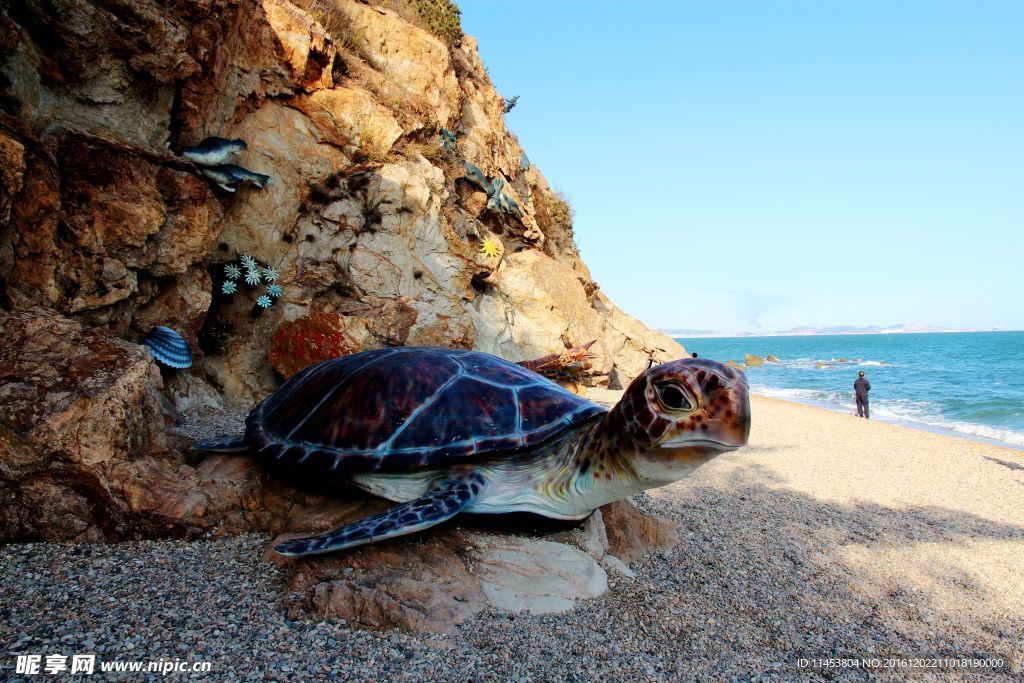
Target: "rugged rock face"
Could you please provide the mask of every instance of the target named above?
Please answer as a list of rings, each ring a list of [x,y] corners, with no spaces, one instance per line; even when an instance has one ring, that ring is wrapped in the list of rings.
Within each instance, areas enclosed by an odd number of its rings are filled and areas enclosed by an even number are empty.
[[[127,0],[26,0],[0,3],[0,334],[0,540],[59,539],[94,540],[248,530],[288,531],[364,513],[374,502],[341,502],[269,476],[247,458],[210,457],[196,462],[169,428],[182,410],[220,411],[227,402],[248,405],[272,392],[282,380],[267,356],[272,343],[302,344],[283,323],[320,315],[341,348],[352,351],[389,345],[441,345],[480,349],[514,360],[537,357],[597,338],[591,384],[604,384],[611,372],[627,381],[645,367],[649,353],[662,360],[683,355],[682,347],[624,314],[601,293],[575,249],[570,212],[504,125],[503,100],[491,85],[472,38],[461,37],[439,3],[296,0]],[[224,192],[177,152],[212,135],[248,141],[237,164],[271,177],[266,187]],[[284,294],[262,313],[254,305],[266,284],[224,295],[224,266],[244,254],[277,271]],[[188,340],[196,362],[188,372],[160,371],[138,341],[157,324],[174,328]],[[355,596],[355,579],[324,576],[304,608],[320,614],[370,613],[340,592],[338,580]],[[497,605],[509,579],[496,568],[493,582],[476,577],[474,605]],[[472,164],[519,210],[501,209],[466,173]],[[501,553],[534,553],[525,541],[476,558],[497,568]],[[563,592],[589,596],[598,579]],[[440,129],[454,132],[457,142],[441,145]]]
[[[285,0],[177,3],[170,8],[151,0],[112,4],[101,0],[30,1],[7,6],[2,17],[5,39],[0,48],[0,175],[0,274],[8,307],[44,306],[134,341],[158,322],[177,329],[206,355],[195,371],[234,398],[259,399],[280,382],[265,357],[270,338],[279,324],[315,311],[344,315],[347,336],[364,348],[396,344],[442,344],[476,348],[521,361],[596,338],[599,356],[591,382],[604,381],[613,366],[630,377],[641,370],[649,351],[663,359],[681,354],[680,346],[620,312],[597,288],[573,246],[569,214],[504,125],[501,99],[487,77],[472,38],[445,41],[422,28],[430,23],[398,1],[388,9],[353,2],[321,3],[307,11]],[[272,177],[267,188],[222,193],[173,152],[215,134],[249,142],[239,164]],[[256,321],[249,316],[257,292],[244,292],[225,302],[209,276],[241,253],[279,269],[285,296]],[[465,179],[465,161],[498,180],[522,209],[522,217],[487,210],[485,194]],[[454,149],[442,148],[437,133],[443,126],[459,136]],[[498,257],[479,253],[484,238],[500,246]]]
[[[5,341],[0,347],[0,364],[4,369],[0,387],[3,416],[0,433],[0,540],[55,538],[95,540],[126,535],[132,511],[128,499],[136,495],[128,482],[142,459],[159,469],[169,455],[160,396],[161,378],[145,349],[97,330],[89,330],[69,319],[54,319],[43,309],[30,309],[16,314],[0,316],[0,333]],[[146,495],[158,495],[159,480]]]

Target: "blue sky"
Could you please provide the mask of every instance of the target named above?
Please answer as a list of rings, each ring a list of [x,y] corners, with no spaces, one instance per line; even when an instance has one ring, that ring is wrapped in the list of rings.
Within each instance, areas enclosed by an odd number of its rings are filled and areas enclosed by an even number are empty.
[[[847,1],[568,2],[461,0],[464,31],[480,40],[481,54],[500,93],[521,98],[506,120],[532,160],[575,206],[577,243],[597,282],[623,309],[652,326],[723,330],[777,330],[799,325],[918,323],[963,328],[1024,328],[1024,2]]]

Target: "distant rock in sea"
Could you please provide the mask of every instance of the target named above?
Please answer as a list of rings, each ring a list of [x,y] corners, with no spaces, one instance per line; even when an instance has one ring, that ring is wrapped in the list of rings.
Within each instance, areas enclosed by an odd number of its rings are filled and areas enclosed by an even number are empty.
[[[765,361],[761,358],[751,354],[745,354],[745,365],[748,367],[758,367],[764,365]]]

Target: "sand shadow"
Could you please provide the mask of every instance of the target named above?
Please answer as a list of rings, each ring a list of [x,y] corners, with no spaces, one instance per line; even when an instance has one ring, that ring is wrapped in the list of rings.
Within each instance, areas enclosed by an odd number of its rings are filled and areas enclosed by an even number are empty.
[[[990,461],[1014,471],[1024,471],[1024,465],[1010,461],[998,459],[998,458],[987,456],[981,456],[986,460]]]
[[[797,658],[884,656],[1001,656],[1010,658],[1019,673],[1024,651],[1019,635],[1024,627],[1024,574],[1019,565],[1024,543],[1024,525],[1003,523],[939,506],[886,506],[870,503],[840,504],[776,486],[779,480],[754,462],[740,469],[727,487],[694,485],[669,494],[653,491],[639,500],[642,509],[674,517],[683,543],[667,553],[677,570],[661,580],[662,595],[650,607],[651,615],[667,609],[677,616],[688,652],[723,661],[750,658],[753,670],[823,675],[796,669]],[[657,561],[641,562],[656,571]],[[681,659],[677,664],[685,671],[690,665]]]

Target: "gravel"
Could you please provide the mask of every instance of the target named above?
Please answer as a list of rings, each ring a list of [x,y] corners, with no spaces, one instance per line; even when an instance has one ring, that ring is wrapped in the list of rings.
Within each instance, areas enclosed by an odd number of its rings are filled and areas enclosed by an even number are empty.
[[[884,581],[888,567],[877,566],[878,583],[865,587],[865,572],[838,559],[837,551],[856,546],[898,562],[888,551],[910,543],[950,544],[967,536],[1023,546],[1024,531],[1018,526],[968,522],[950,524],[951,518],[931,509],[844,505],[762,482],[771,476],[751,470],[780,455],[763,446],[709,473],[634,498],[641,509],[675,520],[682,542],[632,563],[635,580],[609,568],[610,592],[563,615],[533,616],[486,611],[449,636],[354,630],[343,621],[289,621],[279,606],[286,596],[285,573],[261,559],[269,541],[262,534],[198,542],[152,541],[106,545],[26,544],[0,547],[1,673],[13,675],[14,654],[93,653],[98,659],[211,661],[215,680],[514,681],[777,680],[903,680],[907,673],[889,670],[799,668],[797,658],[1007,656],[1013,663],[1002,672],[981,674],[985,680],[1022,680],[1024,622],[1019,612],[972,611],[984,592],[962,576],[959,602],[941,604],[913,583]],[[915,674],[913,680],[950,680],[958,672]],[[153,673],[146,680],[167,678]]]

